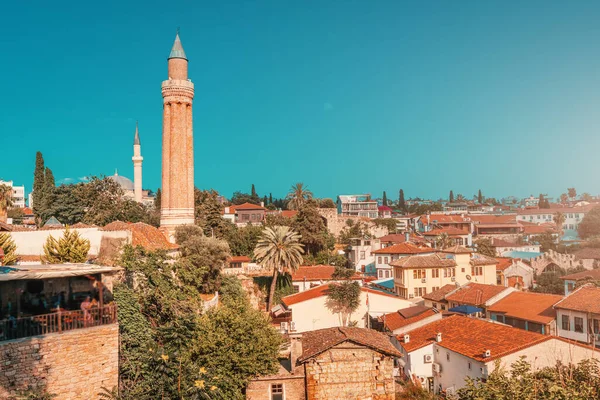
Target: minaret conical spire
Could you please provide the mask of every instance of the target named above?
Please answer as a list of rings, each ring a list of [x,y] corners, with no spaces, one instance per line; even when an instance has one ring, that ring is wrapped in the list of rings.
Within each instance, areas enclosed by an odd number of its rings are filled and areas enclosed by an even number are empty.
[[[169,56],[169,59],[175,58],[179,58],[187,60],[182,44],[180,40],[179,33],[177,33],[174,43]]]
[[[138,121],[136,121],[136,126],[134,140],[134,145],[141,145],[140,139],[139,136],[138,125]]]

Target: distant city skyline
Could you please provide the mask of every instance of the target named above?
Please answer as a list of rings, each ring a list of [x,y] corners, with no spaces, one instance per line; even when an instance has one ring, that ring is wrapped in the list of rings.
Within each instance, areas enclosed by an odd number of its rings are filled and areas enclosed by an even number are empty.
[[[600,26],[600,3],[592,2],[531,1],[524,4],[467,1],[456,3],[405,4],[401,2],[305,2],[301,4],[226,2],[211,5],[175,2],[167,10],[159,3],[109,1],[98,5],[75,2],[52,3],[33,1],[5,5],[6,15],[19,15],[0,24],[0,45],[12,61],[0,64],[4,94],[0,100],[0,130],[5,160],[0,166],[0,179],[11,180],[31,191],[36,150],[42,152],[58,183],[70,183],[92,175],[113,175],[115,170],[133,180],[133,137],[138,119],[144,160],[144,188],[155,190],[160,186],[162,114],[161,81],[166,80],[165,64],[178,26],[190,65],[189,76],[197,88],[194,103],[195,185],[203,190],[212,188],[228,198],[236,191],[249,192],[252,183],[260,195],[285,196],[293,182],[304,182],[316,196],[334,198],[339,194],[368,193],[396,200],[401,188],[407,197],[446,198],[450,190],[470,198],[480,189],[486,197],[526,196],[545,193],[555,198],[571,187],[596,196],[600,192],[597,153],[600,143]]]

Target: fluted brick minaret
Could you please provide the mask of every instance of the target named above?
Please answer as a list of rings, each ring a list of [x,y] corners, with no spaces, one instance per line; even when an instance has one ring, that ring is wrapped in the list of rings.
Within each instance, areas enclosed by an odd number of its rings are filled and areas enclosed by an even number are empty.
[[[192,103],[194,95],[194,85],[188,78],[188,62],[178,34],[168,59],[168,80],[162,82],[163,112],[162,184],[161,213],[160,227],[172,239],[175,227],[181,225],[194,223],[194,167],[193,146]]]
[[[134,167],[134,197],[135,201],[141,203],[142,201],[142,166],[143,158],[141,155],[141,144],[139,136],[138,124],[136,121],[136,127],[134,139],[134,143],[133,147],[134,153],[132,159]]]

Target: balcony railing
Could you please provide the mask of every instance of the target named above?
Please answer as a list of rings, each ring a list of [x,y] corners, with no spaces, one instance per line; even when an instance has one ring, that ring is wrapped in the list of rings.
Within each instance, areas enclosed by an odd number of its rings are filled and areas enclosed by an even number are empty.
[[[86,312],[81,310],[73,311],[60,311],[49,314],[44,314],[27,317],[0,320],[0,341],[15,339],[52,333],[60,333],[72,330],[116,323],[117,321],[117,308],[115,304],[111,304],[101,307],[95,307]]]

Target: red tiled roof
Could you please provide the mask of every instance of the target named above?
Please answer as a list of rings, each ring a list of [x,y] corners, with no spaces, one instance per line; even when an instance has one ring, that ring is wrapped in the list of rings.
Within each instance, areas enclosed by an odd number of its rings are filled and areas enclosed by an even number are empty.
[[[400,313],[401,309],[397,312],[386,314],[378,318],[384,323],[386,328],[392,331],[399,329],[403,327],[419,321],[431,316],[437,314],[434,310],[429,308],[418,314],[413,316],[405,317]]]
[[[472,282],[458,288],[456,291],[446,296],[446,300],[461,304],[466,304],[476,306],[484,305],[488,300],[502,292],[509,289],[503,286],[481,284]]]
[[[282,298],[282,303],[288,306],[327,295],[328,294],[328,290],[331,284],[324,284],[319,286],[318,286],[300,293],[293,294]],[[399,297],[395,295],[389,294],[376,290],[367,288],[362,286],[360,291],[371,294],[384,296],[392,298],[399,299]]]
[[[169,242],[162,232],[157,228],[141,222],[135,223],[116,221],[101,228],[102,231],[132,231],[132,246],[141,246],[149,250],[164,249],[175,249],[180,246]]]
[[[544,335],[478,319],[454,315],[413,330],[409,332],[409,343],[403,343],[403,336],[396,336],[401,345],[406,351],[410,352],[435,342],[436,333],[442,333],[442,341],[435,344],[475,360],[483,362],[488,362],[553,338],[552,336]],[[486,350],[490,350],[491,356],[486,358],[484,354]]]
[[[380,242],[383,243],[405,243],[406,241],[406,235],[404,234],[389,234],[379,238]],[[423,238],[419,236],[412,234],[410,234],[409,239],[409,241],[414,242],[422,242]]]
[[[470,233],[468,232],[457,228],[451,227],[445,227],[447,228],[434,229],[426,232],[422,232],[423,236],[438,236],[445,233],[449,236],[458,236],[467,235]]]
[[[491,225],[500,224],[512,224],[516,223],[516,215],[512,215],[469,215],[471,220],[479,224],[493,224]]]
[[[545,324],[547,324],[556,319],[556,313],[552,306],[564,298],[563,296],[551,294],[539,293],[516,291],[495,303],[487,309],[488,311],[505,314],[505,316]]]
[[[555,308],[569,309],[570,310],[600,314],[600,288],[588,284],[581,287],[559,302],[555,304]]]
[[[544,223],[540,224],[532,223],[524,221],[519,221],[519,223],[522,227],[523,233],[531,235],[534,234],[541,234],[547,232],[556,233],[557,231],[556,225],[553,223]]]
[[[459,245],[455,245],[448,248],[443,249],[442,252],[446,253],[457,254],[462,254],[473,253],[474,251],[463,246]]]
[[[577,281],[590,279],[595,280],[600,280],[600,269],[593,269],[567,275],[560,277],[560,279],[565,280],[570,280]]]
[[[33,210],[29,207],[24,207],[21,209],[25,217],[26,216],[30,216],[34,215]]]
[[[227,259],[228,262],[233,263],[237,263],[250,262],[252,261],[251,258],[250,258],[246,256],[232,256]]]
[[[415,256],[404,257],[394,261],[389,264],[394,267],[413,268],[426,268],[449,267],[454,267],[457,265],[454,259],[444,257],[444,255],[436,254],[427,255]]]
[[[523,244],[519,244],[505,240],[496,238],[491,239],[491,245],[494,247],[517,247],[526,246]]]
[[[505,270],[512,265],[513,259],[514,258],[506,257],[495,257],[498,262],[496,266],[496,270],[499,271],[503,271]]]
[[[491,257],[478,253],[474,253],[471,258],[470,263],[472,265],[494,265],[498,263],[498,259]]]
[[[407,242],[403,242],[405,243],[400,243],[380,249],[376,250],[371,253],[376,254],[417,254],[432,253],[437,251],[431,248],[427,248],[419,247]]]
[[[458,286],[454,284],[446,284],[437,290],[433,291],[422,296],[423,299],[425,299],[437,302],[444,300],[447,294],[458,288]]]
[[[282,212],[281,210],[281,215],[288,218],[292,218],[296,216],[298,212],[297,210],[283,210]]]
[[[401,357],[401,353],[393,346],[388,336],[382,333],[369,329],[350,327],[335,327],[305,332],[301,339],[303,352],[298,361],[303,362],[324,352],[335,346],[348,341],[368,347],[380,353],[390,356]]]
[[[265,208],[259,205],[257,205],[250,203],[246,202],[248,203],[239,204],[241,205],[230,206],[230,210],[233,207],[235,211],[240,210],[265,210]]]
[[[438,224],[442,224],[463,223],[467,224],[471,223],[465,219],[470,217],[465,217],[458,215],[433,214],[432,214],[429,217],[429,222],[432,224],[436,223]],[[427,223],[427,215],[422,215],[421,219],[423,223]]]
[[[299,281],[303,280],[312,281],[331,280],[333,274],[335,270],[335,266],[325,265],[315,265],[313,266],[300,266],[297,271],[292,274],[292,281]],[[357,273],[351,278],[354,280],[358,280],[362,279]]]
[[[583,248],[573,253],[574,257],[575,255],[575,260],[581,260],[590,259],[599,260],[600,258],[600,249],[598,248]]]
[[[381,211],[393,211],[393,209],[387,206],[378,206],[378,210]]]

